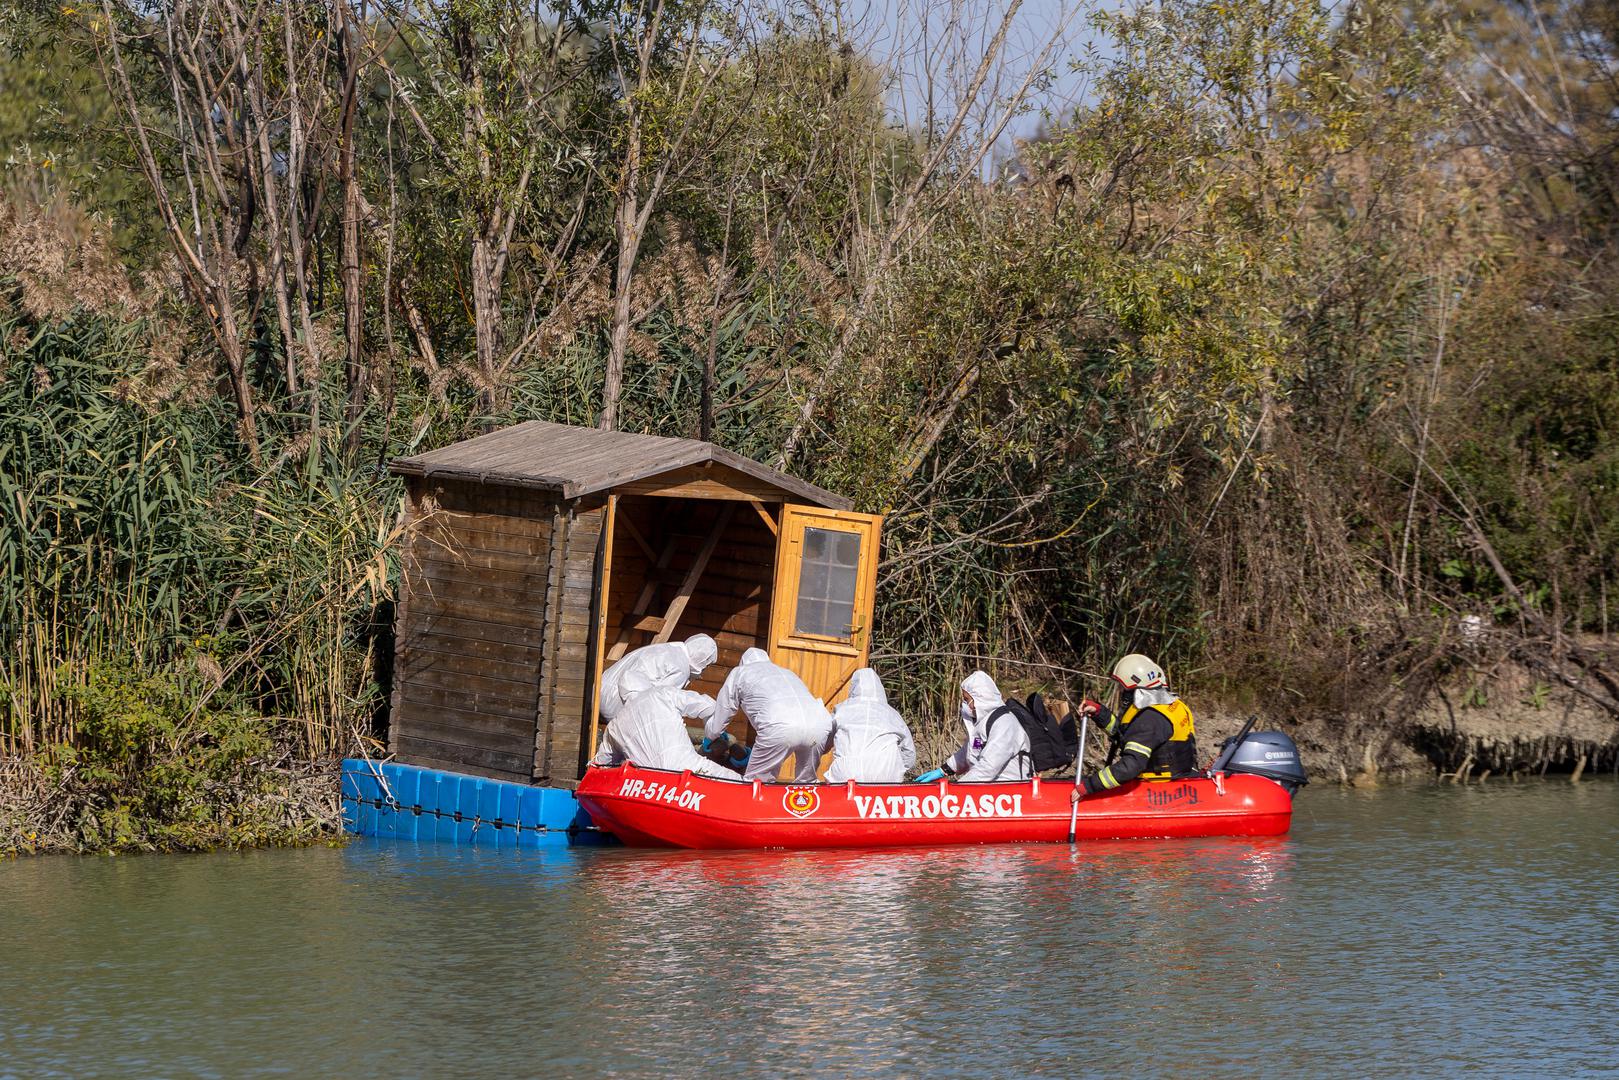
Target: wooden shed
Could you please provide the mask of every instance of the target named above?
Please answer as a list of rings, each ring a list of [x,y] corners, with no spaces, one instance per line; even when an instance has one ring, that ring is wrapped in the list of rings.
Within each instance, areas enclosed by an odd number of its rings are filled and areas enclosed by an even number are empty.
[[[705,442],[528,422],[391,464],[406,481],[410,522],[403,551],[390,731],[391,749],[400,761],[491,777],[572,788],[582,774],[597,740],[596,694],[602,670],[630,648],[705,632],[717,638],[720,660],[691,685],[712,695],[747,647],[763,647],[830,704],[842,699],[853,671],[867,661],[881,518],[849,511],[847,499]]]

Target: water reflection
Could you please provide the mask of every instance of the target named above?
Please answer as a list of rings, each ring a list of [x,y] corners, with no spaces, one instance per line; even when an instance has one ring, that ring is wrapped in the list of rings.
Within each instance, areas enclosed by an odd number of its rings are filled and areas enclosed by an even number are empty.
[[[1054,1070],[1248,1075],[1289,1069],[1358,1076],[1461,1071],[1574,1073],[1605,1066],[1607,996],[1619,982],[1619,902],[1611,882],[1619,855],[1619,787],[1309,793],[1291,835],[1277,838],[813,853],[568,850],[505,852],[363,840],[347,848],[170,858],[45,860],[0,865],[0,1075],[312,1075],[817,1073],[970,1075]]]
[[[922,1053],[942,1026],[970,1031],[1011,1025],[1023,1040],[1060,1042],[1070,1037],[1057,1003],[1083,1007],[1068,975],[1150,953],[1155,1008],[1169,1003],[1154,987],[1178,978],[1185,992],[1213,992],[1225,975],[1209,971],[1209,958],[1249,947],[1254,929],[1227,915],[1238,941],[1212,940],[1202,909],[1224,913],[1287,902],[1293,850],[1287,837],[1246,840],[829,852],[625,852],[580,864],[579,877],[604,982],[599,1020],[619,1037],[630,1038],[644,1023],[721,1014],[748,1031],[768,1031],[779,1050],[809,1054],[861,1031],[882,1029],[897,1053]],[[1032,1012],[1018,987],[1037,987],[1052,1007]],[[723,1047],[704,1050],[716,1066],[733,1060]],[[1128,964],[1117,974],[1134,979]]]

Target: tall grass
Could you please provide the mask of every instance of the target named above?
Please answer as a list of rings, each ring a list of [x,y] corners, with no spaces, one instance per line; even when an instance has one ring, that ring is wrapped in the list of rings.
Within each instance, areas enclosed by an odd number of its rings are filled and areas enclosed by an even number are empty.
[[[0,749],[0,753],[27,754],[77,741],[86,688],[108,666],[184,674],[175,683],[195,688],[193,710],[237,708],[284,720],[276,729],[282,740],[308,756],[329,756],[363,723],[374,705],[373,658],[377,607],[388,599],[387,555],[397,515],[386,479],[315,447],[262,474],[247,469],[216,395],[163,397],[147,384],[149,325],[85,312],[52,322],[36,321],[0,297]]]
[[[375,679],[377,650],[391,642],[391,554],[404,520],[392,482],[370,471],[347,469],[335,453],[308,457],[302,467],[269,482],[235,487],[225,502],[228,511],[220,530],[224,542],[247,555],[233,580],[230,659],[220,678],[264,715],[280,717],[308,753],[322,757],[344,749],[344,742],[365,728],[381,693]]]

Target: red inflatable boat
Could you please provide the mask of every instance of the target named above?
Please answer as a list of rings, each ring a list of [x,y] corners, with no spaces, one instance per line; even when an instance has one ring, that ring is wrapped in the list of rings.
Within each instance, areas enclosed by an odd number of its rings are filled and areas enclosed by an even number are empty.
[[[939,782],[880,785],[854,783],[797,785],[725,780],[626,765],[609,768],[590,768],[575,793],[596,824],[630,846],[711,849],[870,847],[1068,841],[1073,780],[984,783]],[[1293,796],[1281,783],[1251,774],[1231,774],[1220,777],[1127,783],[1116,790],[1080,801],[1076,837],[1084,839],[1276,835],[1289,830]]]

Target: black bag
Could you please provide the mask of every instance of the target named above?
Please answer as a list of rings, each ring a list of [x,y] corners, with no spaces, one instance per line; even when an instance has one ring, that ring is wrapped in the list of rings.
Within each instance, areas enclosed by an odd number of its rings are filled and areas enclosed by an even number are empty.
[[[992,713],[985,727],[986,739],[997,718],[1008,713],[1014,716],[1023,727],[1029,741],[1032,771],[1037,773],[1070,765],[1075,761],[1077,750],[1077,731],[1072,718],[1060,723],[1049,711],[1039,693],[1031,694],[1027,705],[1009,697],[1001,708]]]

